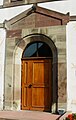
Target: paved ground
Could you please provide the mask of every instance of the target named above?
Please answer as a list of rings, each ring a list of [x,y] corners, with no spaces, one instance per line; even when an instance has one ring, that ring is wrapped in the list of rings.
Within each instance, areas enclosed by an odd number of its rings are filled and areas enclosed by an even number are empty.
[[[33,111],[0,111],[0,120],[58,120],[59,115],[55,115],[50,113],[45,112]]]

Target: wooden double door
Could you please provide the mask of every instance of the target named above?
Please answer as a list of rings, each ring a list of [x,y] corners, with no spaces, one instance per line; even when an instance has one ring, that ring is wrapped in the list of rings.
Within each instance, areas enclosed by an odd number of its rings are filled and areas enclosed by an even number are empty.
[[[47,58],[43,58],[39,59],[22,59],[22,78],[21,93],[21,109],[24,110],[33,110],[46,111],[50,111],[51,107],[52,97],[52,85],[51,81],[52,77],[51,78],[52,74],[52,62],[50,58],[46,59]]]

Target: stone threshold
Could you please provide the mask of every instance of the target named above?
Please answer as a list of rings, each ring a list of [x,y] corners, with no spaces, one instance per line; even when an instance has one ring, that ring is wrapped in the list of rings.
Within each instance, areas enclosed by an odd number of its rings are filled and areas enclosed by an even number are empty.
[[[0,120],[58,120],[58,119],[60,115],[58,115],[46,112],[32,111],[0,111]]]

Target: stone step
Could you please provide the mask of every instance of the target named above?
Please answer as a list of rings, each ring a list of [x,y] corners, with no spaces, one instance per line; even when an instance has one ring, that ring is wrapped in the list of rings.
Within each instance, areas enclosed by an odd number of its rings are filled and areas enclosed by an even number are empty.
[[[59,117],[59,115],[57,115],[46,112],[32,111],[0,111],[0,120],[57,120]]]

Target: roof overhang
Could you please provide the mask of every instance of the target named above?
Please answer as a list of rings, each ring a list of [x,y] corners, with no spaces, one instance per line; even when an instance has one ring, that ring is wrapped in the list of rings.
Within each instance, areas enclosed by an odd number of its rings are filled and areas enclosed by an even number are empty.
[[[60,13],[55,11],[46,9],[38,6],[33,5],[32,8],[29,9],[18,15],[11,19],[7,21],[7,20],[4,22],[7,29],[13,29],[11,30],[16,29],[21,29],[25,28],[23,29],[29,28],[44,27],[51,26],[66,25],[69,21],[69,13],[65,14]]]

